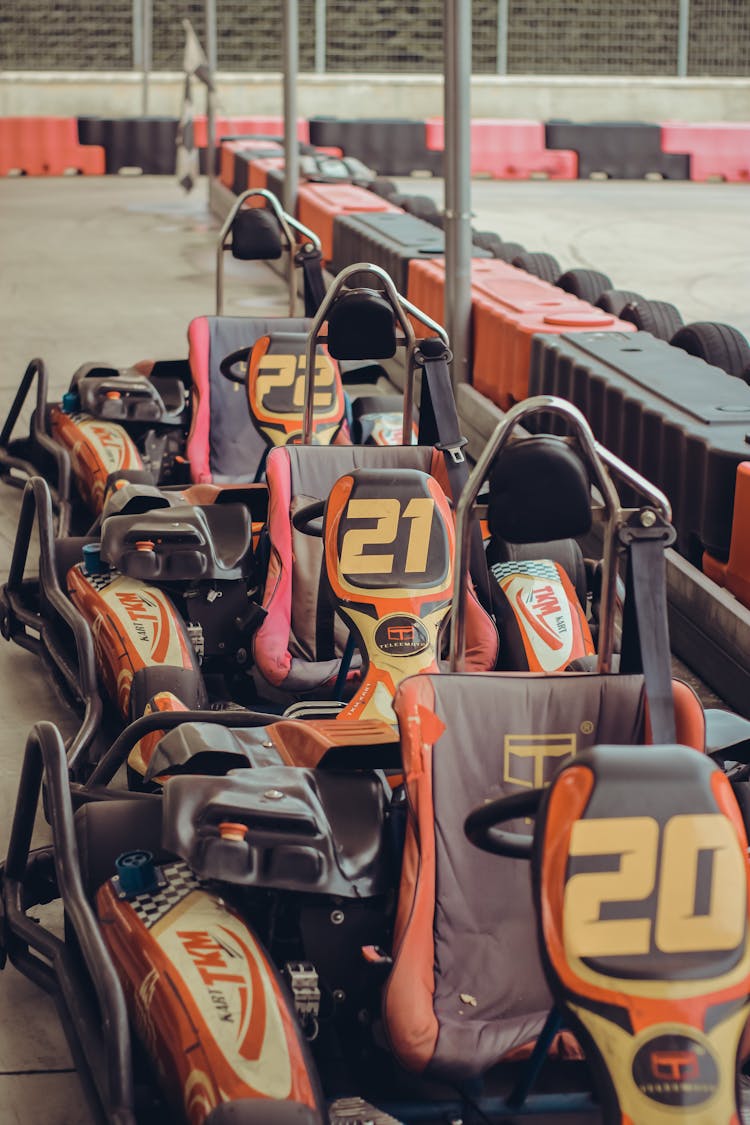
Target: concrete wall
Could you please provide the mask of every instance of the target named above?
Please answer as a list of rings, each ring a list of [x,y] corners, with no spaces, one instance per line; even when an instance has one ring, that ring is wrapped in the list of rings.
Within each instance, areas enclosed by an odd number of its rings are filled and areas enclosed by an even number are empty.
[[[719,79],[555,77],[476,77],[472,81],[472,116],[477,117],[616,121],[621,120],[711,122],[750,121],[750,78]],[[141,74],[128,72],[0,72],[0,116],[38,115],[128,117],[141,115],[143,103]],[[353,117],[394,116],[417,118],[443,115],[443,84],[440,76],[354,75],[304,75],[300,79],[298,89],[299,114],[303,117],[325,115]],[[279,114],[283,111],[281,74],[223,74],[218,75],[218,113],[229,115]],[[184,82],[181,74],[160,72],[149,76],[148,114],[164,116],[179,116]],[[196,109],[203,108],[202,90],[196,90]]]

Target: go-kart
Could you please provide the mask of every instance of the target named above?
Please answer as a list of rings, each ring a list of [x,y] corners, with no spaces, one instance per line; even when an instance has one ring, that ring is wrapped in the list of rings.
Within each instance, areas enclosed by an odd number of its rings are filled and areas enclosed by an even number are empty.
[[[383,784],[381,769],[394,769],[393,745],[322,745],[314,723],[284,719],[259,731],[217,715],[199,717],[224,744],[245,740],[244,766],[223,776],[172,776],[162,793],[118,800],[115,789],[69,783],[64,746],[53,726],[39,723],[29,739],[2,890],[2,945],[11,961],[55,996],[94,1110],[102,1120],[276,1123],[501,1121],[516,1113],[602,1115],[605,1123],[738,1122],[734,1082],[750,992],[745,834],[723,772],[703,755],[706,716],[691,689],[670,682],[662,553],[671,533],[668,504],[659,492],[607,457],[628,484],[646,492],[646,504],[625,513],[584,420],[569,404],[546,398],[511,410],[458,500],[454,573],[468,569],[472,508],[486,468],[531,409],[552,410],[568,424],[565,452],[583,458],[602,499],[605,546],[596,672],[468,674],[462,670],[464,583],[454,584],[451,670],[403,679],[394,698],[402,783]],[[514,817],[501,846],[525,858],[540,785],[551,783],[536,830],[536,891],[543,942],[539,953],[528,873],[518,858],[481,857],[463,836],[464,819],[483,799],[501,796],[506,805],[485,804],[468,819],[471,837],[495,847],[498,814]],[[611,673],[617,557],[627,570],[620,670]],[[43,777],[53,847],[30,853],[29,844]],[[64,906],[65,941],[28,916],[35,904],[59,898]],[[187,742],[192,715],[169,717]],[[110,759],[97,780],[105,787],[118,764]]]

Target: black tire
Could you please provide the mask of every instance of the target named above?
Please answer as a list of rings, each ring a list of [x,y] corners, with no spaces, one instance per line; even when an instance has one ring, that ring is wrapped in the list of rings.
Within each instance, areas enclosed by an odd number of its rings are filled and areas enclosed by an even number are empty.
[[[560,266],[557,260],[553,255],[542,252],[523,252],[514,257],[511,264],[541,279],[554,284],[561,272]]]
[[[503,245],[502,239],[496,232],[490,231],[475,231],[472,231],[472,241],[474,245],[491,253],[494,258],[500,256],[497,252]]]
[[[558,277],[556,285],[560,288],[594,305],[604,292],[612,289],[612,281],[608,276],[596,270],[581,268],[576,268],[567,271]]]
[[[669,342],[683,324],[681,315],[675,306],[667,302],[645,300],[641,299],[627,304],[620,315],[621,319],[635,325],[638,330],[648,332],[657,338]]]
[[[628,303],[638,301],[643,301],[644,299],[641,295],[633,291],[629,291],[614,289],[608,289],[601,293],[595,304],[604,311],[618,317]]]
[[[396,184],[393,180],[383,177],[376,177],[369,183],[369,190],[382,198],[389,199],[393,196],[398,193],[398,188]]]
[[[508,263],[511,264],[514,258],[526,252],[524,245],[514,242],[503,242],[494,252],[495,257]]]
[[[735,377],[744,378],[746,371],[750,365],[750,345],[744,335],[738,330],[729,325],[713,322],[696,322],[684,326],[675,333],[670,342],[673,346],[678,347]]]
[[[439,214],[439,210],[435,201],[429,196],[417,194],[405,196],[402,205],[406,211],[420,218],[425,219],[429,216]]]

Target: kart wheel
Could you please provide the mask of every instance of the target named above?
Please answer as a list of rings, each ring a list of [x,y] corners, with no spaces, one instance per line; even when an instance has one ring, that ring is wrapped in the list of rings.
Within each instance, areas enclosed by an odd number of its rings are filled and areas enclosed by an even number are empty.
[[[634,324],[639,331],[645,331],[662,340],[669,341],[683,324],[682,318],[676,307],[669,302],[642,300],[628,302],[619,317],[625,321]]]
[[[596,270],[579,268],[575,268],[567,271],[557,278],[556,285],[560,288],[594,305],[604,292],[612,289],[612,281],[608,276]]]
[[[641,295],[633,291],[629,291],[614,289],[606,289],[595,302],[596,306],[606,312],[618,317],[627,304],[634,301],[643,301],[644,299]]]
[[[678,347],[735,377],[744,378],[750,363],[750,345],[744,335],[736,329],[728,325],[714,322],[697,322],[683,326],[677,331],[670,342],[673,346]]]
[[[496,232],[490,231],[473,231],[472,236],[472,240],[474,245],[491,253],[493,257],[500,257],[499,251],[503,244],[502,238]]]
[[[424,195],[405,195],[401,205],[407,212],[428,221],[430,217],[440,214],[436,202],[431,197]]]
[[[398,193],[398,188],[395,182],[390,179],[382,177],[377,177],[371,181],[368,189],[383,199],[390,199]]]
[[[536,277],[554,284],[561,272],[560,266],[557,260],[553,255],[542,252],[522,252],[512,259],[512,265],[522,269]]]
[[[526,252],[525,248],[522,244],[514,242],[503,242],[494,252],[495,256],[501,260],[505,261],[512,265],[513,259]]]

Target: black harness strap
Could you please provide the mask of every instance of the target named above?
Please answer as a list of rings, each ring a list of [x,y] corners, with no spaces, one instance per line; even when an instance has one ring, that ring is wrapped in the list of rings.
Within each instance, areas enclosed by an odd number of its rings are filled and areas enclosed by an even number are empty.
[[[620,530],[620,538],[627,550],[626,592],[623,613],[623,632],[620,670],[624,673],[643,673],[654,744],[673,744],[676,740],[670,647],[667,608],[666,577],[664,550],[675,538],[675,532],[670,524],[656,516],[656,522],[646,529],[633,522]],[[643,513],[637,512],[634,519],[638,521]]]
[[[303,288],[305,317],[315,317],[326,292],[323,276],[321,252],[312,248],[299,250],[295,257],[295,263],[301,266],[303,274]]]
[[[418,441],[419,445],[433,445],[443,453],[453,503],[456,507],[469,475],[469,466],[463,450],[468,440],[461,434],[448,364],[451,358],[450,350],[438,337],[421,340],[415,358],[422,370]],[[489,614],[493,615],[489,577],[479,522],[473,520],[471,536],[470,571],[480,603]]]

